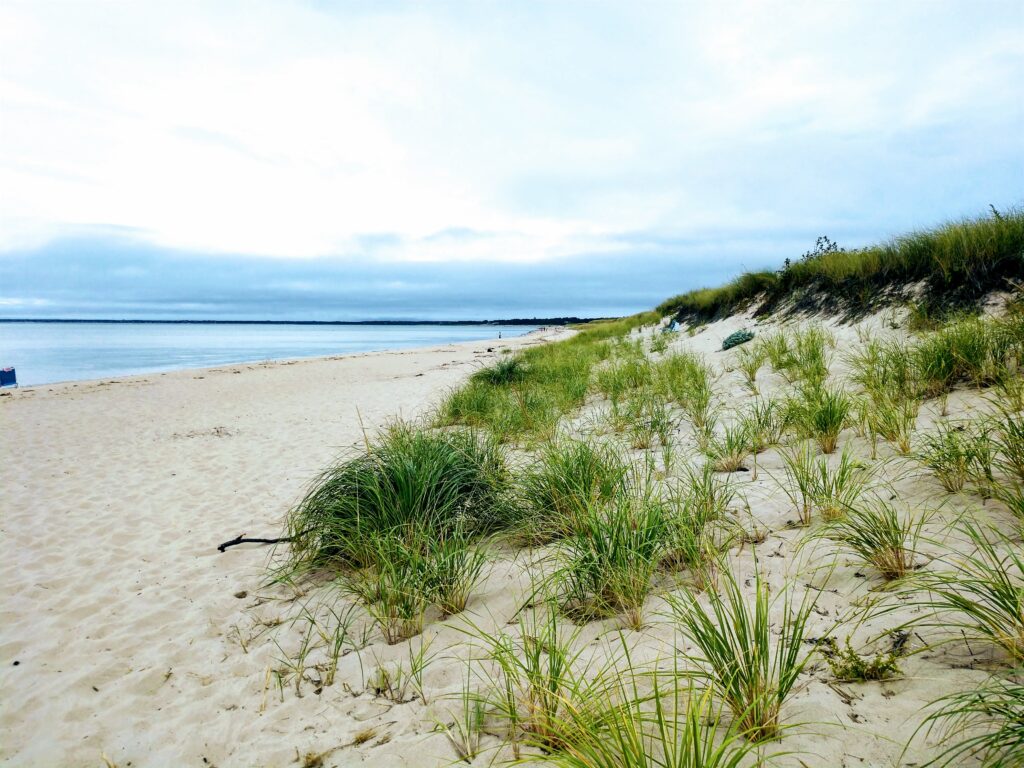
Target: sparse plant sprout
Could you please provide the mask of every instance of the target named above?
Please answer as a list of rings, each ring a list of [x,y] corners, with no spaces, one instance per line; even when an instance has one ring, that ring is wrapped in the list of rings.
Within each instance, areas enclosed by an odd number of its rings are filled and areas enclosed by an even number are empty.
[[[872,654],[861,655],[852,646],[848,636],[842,649],[833,638],[827,638],[818,645],[833,675],[840,681],[846,682],[859,681],[880,681],[900,674],[899,660],[901,654],[895,650],[882,651]]]
[[[891,504],[880,499],[873,499],[849,508],[845,515],[832,521],[823,531],[824,535],[838,544],[865,564],[876,569],[886,581],[904,577],[912,570],[923,525],[926,519],[925,515],[906,515],[902,518]]]
[[[753,457],[753,468],[752,479],[757,480],[758,455],[765,450],[780,443],[787,424],[787,415],[786,410],[778,401],[758,398],[751,402],[749,409],[743,415],[741,419],[747,434],[750,451]]]
[[[471,763],[479,753],[486,720],[486,701],[472,691],[470,684],[471,678],[470,669],[467,665],[467,675],[462,692],[459,697],[460,709],[456,716],[449,722],[436,720],[437,725],[443,730],[458,759],[466,763]]]
[[[806,628],[815,603],[808,593],[799,605],[793,602],[791,589],[787,588],[774,598],[783,602],[780,610],[774,612],[767,585],[755,571],[753,603],[745,597],[738,580],[729,569],[723,569],[719,591],[707,591],[708,608],[702,607],[697,595],[690,593],[672,599],[670,604],[680,632],[700,651],[691,659],[698,666],[695,675],[706,680],[731,709],[739,731],[753,743],[775,739],[781,731],[781,708],[793,690],[799,676],[813,653],[804,653]]]
[[[423,680],[426,669],[437,655],[429,653],[430,642],[425,640],[419,644],[418,650],[414,650],[411,641],[408,645],[407,663],[400,662],[387,666],[379,663],[371,673],[368,686],[376,694],[399,704],[409,701],[415,693],[425,704],[429,703],[426,696]]]

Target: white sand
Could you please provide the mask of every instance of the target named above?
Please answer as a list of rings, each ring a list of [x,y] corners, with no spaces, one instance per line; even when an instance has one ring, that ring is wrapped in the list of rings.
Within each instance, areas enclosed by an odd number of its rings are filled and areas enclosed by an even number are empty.
[[[10,765],[39,766],[102,765],[103,753],[118,765],[284,765],[315,744],[307,729],[327,726],[337,703],[312,697],[257,714],[267,668],[266,655],[248,656],[228,636],[232,626],[246,621],[245,607],[254,601],[232,596],[244,590],[255,594],[265,577],[265,549],[246,545],[218,554],[216,545],[237,535],[277,536],[285,511],[338,452],[361,438],[359,415],[370,431],[397,414],[418,416],[448,388],[497,355],[485,349],[519,348],[559,334],[550,330],[512,339],[454,344],[439,348],[220,368],[9,390],[0,399],[3,442],[0,463],[0,582],[3,592],[0,614],[0,755]]]
[[[275,536],[285,512],[336,454],[360,439],[357,407],[368,430],[397,414],[421,415],[442,393],[492,356],[485,347],[536,343],[534,338],[455,345],[441,349],[278,364],[242,366],[19,391],[0,399],[4,440],[2,471],[3,515],[0,660],[3,690],[0,753],[10,765],[127,765],[287,766],[301,764],[307,754],[322,755],[323,765],[430,766],[450,764],[456,756],[432,720],[448,711],[443,696],[460,690],[469,652],[458,618],[433,622],[411,647],[428,640],[435,657],[424,678],[430,702],[395,703],[366,689],[374,667],[406,659],[409,645],[386,646],[377,634],[365,650],[342,657],[336,682],[317,695],[314,682],[282,691],[268,681],[268,672],[298,646],[296,633],[276,624],[324,597],[324,591],[265,586],[266,549],[248,545],[217,554],[215,545],[240,533]],[[959,644],[906,659],[901,678],[880,683],[836,684],[823,663],[810,669],[782,713],[787,723],[813,721],[804,733],[788,736],[780,748],[803,752],[779,761],[788,766],[911,766],[935,755],[935,745],[923,738],[902,754],[927,702],[954,689],[974,686],[1000,661],[991,650]],[[768,533],[757,549],[761,567],[774,591],[791,582],[798,596],[826,584],[819,563],[837,563],[818,604],[811,635],[826,634],[837,617],[884,586],[848,558],[798,545],[806,531],[786,526],[795,515],[771,475],[782,476],[777,452],[768,451],[757,482],[737,474],[757,527]],[[900,461],[884,469],[904,510],[941,507],[928,527],[929,534],[943,540],[958,513],[979,508],[976,498],[944,495],[933,477]],[[524,595],[527,573],[505,553],[470,602],[467,616],[489,629],[503,628]],[[665,605],[656,595],[650,601],[651,626],[630,636],[637,660],[665,656],[674,632],[657,614]],[[731,357],[718,351],[722,338],[751,320],[737,316],[675,345],[704,352],[720,367]],[[911,608],[849,631],[857,643],[916,614]],[[580,641],[598,643],[618,635],[613,619],[584,626]],[[717,386],[731,403],[750,398],[737,373],[727,373]],[[978,407],[977,393],[955,393],[949,400],[954,418]],[[743,574],[753,574],[752,547],[734,550],[731,564]],[[980,517],[1008,528],[1009,517],[990,501]],[[778,391],[785,384],[766,367],[758,377],[764,392]],[[840,444],[866,455],[867,444],[847,429]],[[856,328],[833,326],[843,349],[856,341]],[[927,430],[937,418],[932,405],[925,405],[918,426]],[[692,437],[685,426],[678,432],[683,453],[692,453]],[[867,324],[888,333],[879,317]],[[600,404],[576,421],[586,424]]]

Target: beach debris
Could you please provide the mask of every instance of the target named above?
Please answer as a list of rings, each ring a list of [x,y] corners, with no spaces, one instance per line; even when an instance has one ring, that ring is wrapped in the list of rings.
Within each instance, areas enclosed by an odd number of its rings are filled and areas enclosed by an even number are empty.
[[[227,548],[246,543],[272,544],[291,541],[296,537],[264,538],[245,538],[245,532],[234,539],[221,543],[216,549],[221,553],[225,552]]]
[[[723,351],[747,342],[754,338],[754,333],[746,329],[741,329],[731,334],[724,339],[722,343],[722,349]]]

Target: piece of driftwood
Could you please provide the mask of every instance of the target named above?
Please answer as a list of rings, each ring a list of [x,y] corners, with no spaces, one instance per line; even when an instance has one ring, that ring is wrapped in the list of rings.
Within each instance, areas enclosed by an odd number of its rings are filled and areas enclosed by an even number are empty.
[[[291,541],[296,537],[266,538],[246,538],[244,533],[234,539],[221,543],[216,549],[223,554],[227,548],[241,544],[248,543],[272,544]]]

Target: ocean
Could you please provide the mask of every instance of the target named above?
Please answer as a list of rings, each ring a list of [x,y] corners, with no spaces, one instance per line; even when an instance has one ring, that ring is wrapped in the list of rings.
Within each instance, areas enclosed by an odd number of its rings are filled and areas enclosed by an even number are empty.
[[[16,367],[19,386],[103,378],[238,363],[326,356],[395,349],[442,345],[447,343],[517,336],[535,330],[537,326],[469,325],[356,325],[116,323],[66,322],[44,323],[0,322],[0,367]]]

